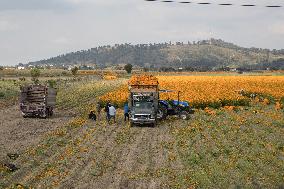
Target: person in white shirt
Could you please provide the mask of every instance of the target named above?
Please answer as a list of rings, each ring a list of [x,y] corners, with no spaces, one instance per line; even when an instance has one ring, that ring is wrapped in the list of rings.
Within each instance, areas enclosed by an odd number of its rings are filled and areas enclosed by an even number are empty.
[[[114,124],[116,122],[115,118],[116,114],[116,110],[114,106],[112,105],[110,105],[109,110],[110,119],[108,120],[110,121],[112,117],[114,120]]]

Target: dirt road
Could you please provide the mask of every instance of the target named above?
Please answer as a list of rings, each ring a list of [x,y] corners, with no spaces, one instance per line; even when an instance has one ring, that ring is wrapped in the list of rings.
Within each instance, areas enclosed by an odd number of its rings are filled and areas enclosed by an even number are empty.
[[[14,129],[4,124],[6,128],[4,133],[2,130],[1,135],[8,135],[5,139],[1,139],[1,143],[5,143],[8,141],[11,145],[4,144],[5,152],[13,146],[19,149],[29,143],[29,137],[40,134],[44,134],[48,130],[56,129],[52,135],[45,136],[41,140],[33,139],[31,143],[38,144],[28,150],[13,163],[20,169],[15,172],[2,175],[2,182],[0,186],[12,186],[16,183],[20,183],[24,186],[39,188],[92,188],[103,189],[108,188],[112,189],[119,188],[170,188],[174,185],[182,166],[175,150],[174,146],[171,146],[172,139],[169,126],[163,124],[156,128],[146,127],[134,127],[130,128],[128,124],[123,121],[121,115],[118,119],[118,123],[109,125],[104,122],[95,123],[90,121],[85,124],[81,127],[72,127],[59,128],[62,122],[67,121],[68,117],[59,117],[49,120],[25,120],[11,116],[8,119],[11,126],[30,124],[23,132],[13,135]],[[12,140],[21,137],[25,138],[23,142],[17,142]],[[49,128],[41,128],[46,125]],[[16,112],[12,115],[16,116]],[[27,129],[31,126],[31,130]]]
[[[43,136],[48,132],[52,131],[64,125],[72,117],[69,115],[60,111],[56,110],[55,116],[49,119],[22,118],[20,110],[18,106],[12,106],[4,109],[0,109],[0,162],[7,160],[7,153],[13,153],[22,154],[25,150],[27,148],[34,145],[38,144]]]

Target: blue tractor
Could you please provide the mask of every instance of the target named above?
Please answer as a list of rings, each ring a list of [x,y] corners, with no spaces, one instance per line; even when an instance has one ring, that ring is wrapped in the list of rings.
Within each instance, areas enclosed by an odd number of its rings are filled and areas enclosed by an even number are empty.
[[[180,92],[181,91],[177,91],[178,92],[178,100],[159,100],[159,105],[160,107],[164,107],[166,110],[166,116],[171,116],[176,115],[180,117],[181,119],[185,120],[189,119],[190,115],[194,113],[194,111],[190,106],[189,102],[185,101],[181,101],[179,100]],[[160,92],[176,92],[176,91],[168,90],[160,90]]]

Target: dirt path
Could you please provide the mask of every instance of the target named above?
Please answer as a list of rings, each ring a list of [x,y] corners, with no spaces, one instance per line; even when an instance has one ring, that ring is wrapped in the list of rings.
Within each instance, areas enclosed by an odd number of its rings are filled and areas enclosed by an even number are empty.
[[[23,118],[18,107],[17,106],[13,106],[5,109],[0,109],[0,161],[6,161],[7,157],[7,153],[16,153],[20,154],[24,152],[28,147],[35,145],[39,143],[43,135],[60,127],[65,123],[73,117],[67,115],[61,111],[55,110],[55,114],[52,118],[48,119]]]
[[[13,162],[21,168],[17,171],[4,176],[2,186],[10,186],[16,183],[20,183],[26,186],[38,188],[107,188],[114,189],[119,188],[124,189],[139,188],[143,189],[170,188],[172,173],[181,163],[176,160],[172,160],[170,156],[175,151],[166,147],[173,139],[170,132],[170,126],[163,124],[156,128],[148,127],[131,127],[122,120],[122,116],[118,117],[118,123],[114,124],[108,125],[103,122],[95,123],[89,121],[83,127],[67,129],[64,135],[46,137],[40,140],[40,136],[49,131],[54,130],[59,128],[61,124],[71,119],[67,117],[58,117],[48,120],[27,120],[17,117],[17,113],[11,114],[5,119],[4,128],[1,135],[9,135],[5,139],[1,139],[2,144],[8,141],[12,144],[4,144],[3,152],[8,152],[12,145],[18,149],[32,145],[35,145],[36,153],[26,154],[19,158]],[[31,143],[26,135],[24,141],[13,141],[11,133],[18,125],[30,125],[26,131],[14,134],[20,138],[25,134],[38,137],[31,137]],[[7,124],[13,125],[14,129],[9,127]]]
[[[168,160],[168,152],[163,148],[162,144],[171,140],[171,136],[169,134],[169,129],[167,126],[163,126],[154,128],[148,127],[136,127],[130,128],[126,126],[115,125],[104,128],[99,128],[93,137],[96,141],[92,151],[90,152],[92,155],[87,164],[81,166],[81,169],[76,169],[77,172],[63,183],[59,188],[108,188],[112,189],[121,188],[149,188],[153,189],[158,188],[165,188],[165,183],[167,182],[167,178],[163,175],[158,175],[157,173],[164,168],[172,168],[171,164]]]

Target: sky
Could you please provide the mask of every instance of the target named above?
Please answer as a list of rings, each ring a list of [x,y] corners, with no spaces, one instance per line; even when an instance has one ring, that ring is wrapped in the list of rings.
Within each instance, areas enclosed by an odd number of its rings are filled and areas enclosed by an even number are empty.
[[[183,42],[215,38],[224,40],[245,47],[253,47],[275,49],[284,49],[284,7],[278,8],[266,8],[265,5],[284,5],[283,0],[207,0],[213,5],[199,5],[195,3],[206,1],[204,0],[193,0],[191,4],[148,2],[141,0],[0,0],[0,65],[15,65],[19,63],[26,63],[56,56],[70,52],[87,49],[103,45],[111,45],[125,43],[137,44],[142,43],[174,42],[178,41]],[[233,3],[235,6],[227,7],[218,6],[217,3]],[[237,6],[243,4],[257,4],[257,7],[245,7]]]

